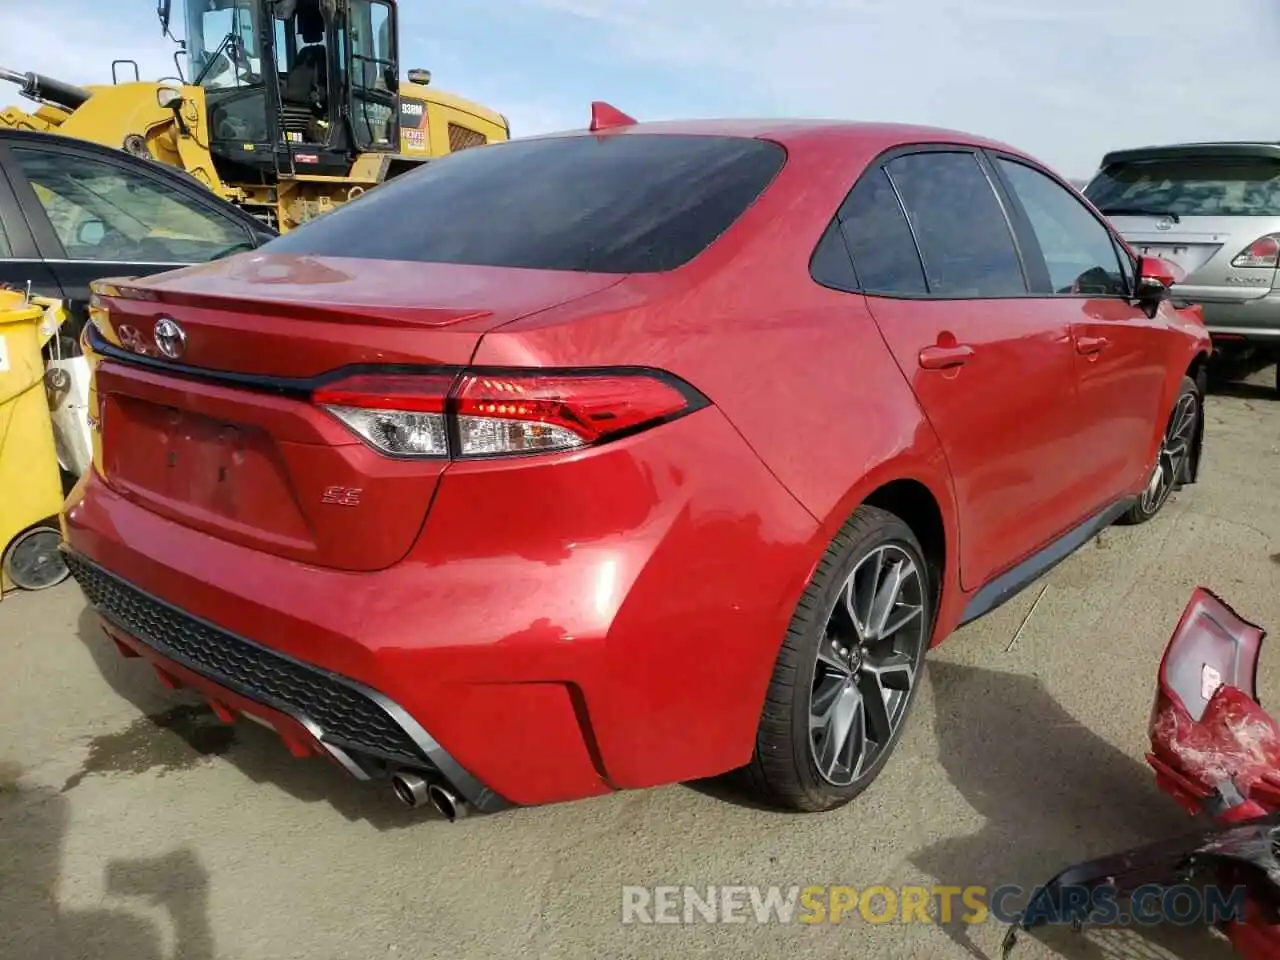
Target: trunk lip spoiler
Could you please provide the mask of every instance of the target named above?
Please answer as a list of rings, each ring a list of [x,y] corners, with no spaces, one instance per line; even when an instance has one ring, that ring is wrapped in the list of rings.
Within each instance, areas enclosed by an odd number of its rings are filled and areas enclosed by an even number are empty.
[[[358,374],[369,373],[373,374],[456,375],[463,373],[496,376],[518,372],[555,376],[628,375],[647,376],[661,380],[681,392],[695,409],[712,403],[706,395],[678,375],[659,368],[636,365],[593,367],[550,367],[534,366],[518,367],[465,364],[377,364],[359,363],[340,366],[310,377],[284,377],[236,372],[188,365],[134,353],[109,342],[97,327],[91,324],[86,326],[89,347],[104,359],[171,375],[186,377],[208,383],[221,384],[305,398],[324,385]]]

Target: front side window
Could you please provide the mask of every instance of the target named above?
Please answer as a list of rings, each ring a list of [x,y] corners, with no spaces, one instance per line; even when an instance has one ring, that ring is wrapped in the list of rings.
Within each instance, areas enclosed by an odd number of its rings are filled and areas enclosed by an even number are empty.
[[[648,273],[675,269],[698,255],[730,227],[767,187],[785,163],[785,150],[775,143],[751,138],[655,134],[576,136],[512,141],[456,152],[399,177],[269,243],[262,249],[278,253],[609,273]]]
[[[12,146],[11,155],[31,185],[67,255],[72,260],[158,263],[202,263],[253,245],[248,230],[230,218],[216,214],[148,176],[108,161],[83,155]]]
[[[851,192],[840,212],[843,231],[861,287],[867,294],[906,295],[924,295],[928,290],[917,248],[900,202],[882,167],[866,173]]]
[[[1053,293],[1063,295],[1110,296],[1126,297],[1128,290],[1111,234],[1073,195],[1048,176],[1021,163],[999,158],[997,162],[1026,213],[1045,259]]]
[[[1280,161],[1267,158],[1233,157],[1187,157],[1131,161],[1113,165],[1100,172],[1086,189],[1085,194],[1104,215],[1201,216],[1280,216]]]
[[[901,156],[885,165],[906,210],[923,262],[930,295],[945,298],[995,298],[1025,295],[1027,290],[1012,232],[996,194],[973,152],[932,151]]]

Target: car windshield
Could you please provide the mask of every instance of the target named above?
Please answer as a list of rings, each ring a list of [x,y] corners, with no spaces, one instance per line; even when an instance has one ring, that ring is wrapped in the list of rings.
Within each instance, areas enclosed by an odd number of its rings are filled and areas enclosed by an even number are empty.
[[[1103,213],[1116,215],[1137,214],[1186,216],[1280,216],[1280,161],[1262,158],[1204,157],[1143,160],[1115,164],[1101,171],[1085,190],[1086,195]]]
[[[262,56],[255,16],[255,4],[250,0],[187,0],[186,39],[191,81],[212,89],[249,86],[261,83]]]
[[[785,150],[774,142],[738,137],[636,134],[542,138],[490,145],[457,152],[400,177],[266,245],[267,252],[611,273],[657,272],[677,268],[711,245],[757,198],[785,163]]]

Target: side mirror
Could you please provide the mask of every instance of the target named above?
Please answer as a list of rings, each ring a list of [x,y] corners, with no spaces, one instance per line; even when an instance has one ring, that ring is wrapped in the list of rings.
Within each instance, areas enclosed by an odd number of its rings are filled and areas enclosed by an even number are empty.
[[[1183,279],[1184,275],[1176,266],[1158,258],[1144,256],[1139,258],[1137,268],[1135,298],[1142,302],[1159,302],[1168,298],[1173,285]]]
[[[89,219],[80,223],[76,230],[76,240],[78,245],[87,246],[95,246],[102,242],[106,234],[105,224],[101,220]]]

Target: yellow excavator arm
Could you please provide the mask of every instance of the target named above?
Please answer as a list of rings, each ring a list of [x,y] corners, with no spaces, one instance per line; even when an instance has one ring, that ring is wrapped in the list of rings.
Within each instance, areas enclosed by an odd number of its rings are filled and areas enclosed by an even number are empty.
[[[216,169],[207,145],[203,90],[196,86],[149,82],[137,82],[79,87],[35,73],[21,73],[0,67],[0,78],[19,84],[22,95],[38,104],[32,113],[13,106],[0,110],[0,127],[50,132],[119,149],[182,169],[222,198],[237,202],[239,191],[224,184]],[[179,91],[180,103],[168,91]]]

